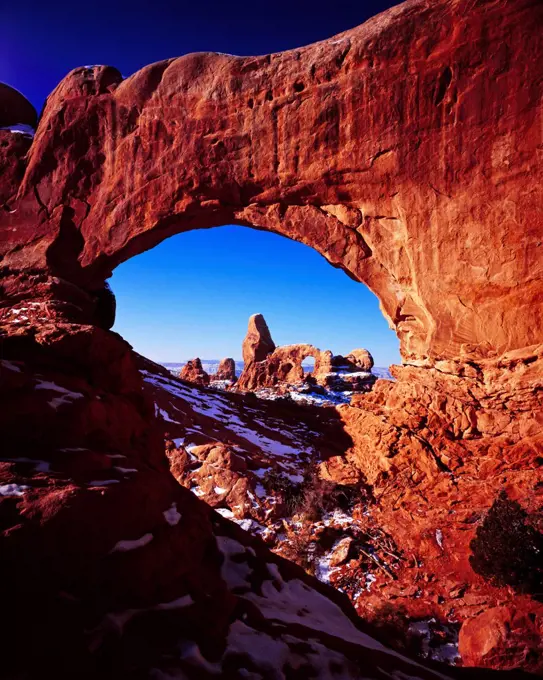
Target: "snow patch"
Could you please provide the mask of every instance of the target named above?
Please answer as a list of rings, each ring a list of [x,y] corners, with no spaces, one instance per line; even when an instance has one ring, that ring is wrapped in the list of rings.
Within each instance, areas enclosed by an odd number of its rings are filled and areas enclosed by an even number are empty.
[[[165,410],[161,408],[156,404],[155,405],[155,415],[158,416],[160,415],[163,419],[164,421],[169,422],[176,424],[180,424],[179,421],[174,420],[170,416]]]
[[[23,496],[25,492],[29,487],[25,485],[20,485],[13,483],[10,484],[0,485],[0,496],[8,497],[13,496]]]
[[[237,541],[231,538],[224,536],[218,536],[216,540],[220,551],[222,552],[225,558],[221,568],[221,576],[230,589],[241,588],[248,590],[250,585],[248,578],[252,570],[245,561],[239,561],[239,555],[246,555],[245,547]],[[236,557],[238,558],[235,562],[231,557]]]
[[[83,394],[78,392],[74,392],[60,386],[52,382],[38,379],[35,385],[35,390],[47,390],[57,392],[61,394],[61,397],[56,397],[48,401],[49,405],[53,407],[55,410],[62,405],[71,403],[77,399],[83,398]]]
[[[166,603],[162,603],[155,606],[154,609],[161,610],[170,610],[183,608],[192,605],[194,602],[193,598],[189,595],[185,595],[172,601]]]
[[[110,552],[125,552],[137,549],[146,545],[153,540],[153,533],[146,533],[141,537],[137,539],[131,540],[124,540],[118,541]]]
[[[0,127],[0,130],[8,131],[15,134],[20,134],[26,137],[33,138],[35,134],[35,130],[30,126],[26,124],[15,124],[8,126]]]
[[[96,480],[89,482],[88,486],[94,487],[105,486],[113,484],[119,483],[119,480],[112,479],[110,480]]]
[[[178,512],[176,503],[172,503],[171,507],[165,511],[163,513],[166,521],[170,526],[174,526],[178,524],[181,518],[181,514]]]
[[[33,464],[37,472],[49,472],[50,468],[50,463],[46,461],[24,457],[17,458],[1,458],[0,460],[5,462],[24,463]]]
[[[21,372],[21,369],[14,363],[8,360],[1,360],[1,363],[3,367],[9,370],[16,372]]]

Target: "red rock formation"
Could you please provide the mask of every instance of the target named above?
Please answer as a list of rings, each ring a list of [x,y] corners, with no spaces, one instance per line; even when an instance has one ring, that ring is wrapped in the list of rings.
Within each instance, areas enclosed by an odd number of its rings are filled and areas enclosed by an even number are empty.
[[[236,381],[236,368],[234,359],[230,358],[223,358],[220,362],[216,373],[211,376],[211,380],[222,381],[227,381],[233,383]]]
[[[460,631],[460,651],[465,664],[484,667],[516,668],[520,666],[535,673],[542,671],[541,652],[543,642],[543,607],[538,615],[529,615],[512,605],[492,608],[480,614],[465,624]]]
[[[210,377],[207,372],[203,368],[199,357],[190,360],[184,365],[179,373],[179,377],[184,380],[203,386],[208,385],[210,381]]]
[[[348,363],[351,364],[360,371],[371,371],[374,365],[374,361],[372,356],[368,350],[364,349],[355,349],[350,352],[345,358]]]
[[[19,124],[26,125],[35,129],[37,122],[37,114],[31,103],[17,90],[4,83],[0,82],[0,128],[13,126]]]
[[[262,361],[276,348],[272,338],[264,317],[260,314],[256,314],[249,317],[248,330],[242,345],[242,352],[243,360],[246,365],[256,362]]]
[[[266,387],[274,387],[280,385],[287,385],[301,382],[304,378],[304,371],[302,363],[306,358],[311,356],[315,358],[315,374],[318,370],[321,352],[314,346],[307,344],[295,344],[276,348],[263,359],[246,362],[243,371],[237,384],[238,389],[251,391]]]
[[[313,357],[315,361],[314,368],[311,372],[311,377],[317,384],[341,391],[347,390],[364,391],[370,388],[376,379],[367,373],[373,365],[373,360],[369,352],[363,349],[353,350],[348,358],[332,355],[330,350],[322,351],[310,344],[294,344],[268,349],[273,342],[267,325],[262,315],[256,315],[250,318],[248,332],[243,342],[244,368],[236,387],[242,391],[253,391],[265,388],[274,388],[279,391],[287,390],[289,386],[302,383],[307,377],[302,363],[309,357]],[[262,341],[260,332],[255,330],[255,318],[267,339]],[[256,356],[263,357],[257,360]]]
[[[28,269],[66,278],[88,291],[97,290],[119,263],[179,231],[237,222],[275,231],[312,246],[334,264],[371,287],[400,337],[403,357],[410,361],[484,357],[534,344],[541,338],[541,299],[536,270],[542,206],[538,159],[542,61],[541,4],[538,0],[489,0],[401,4],[362,26],[312,46],[268,57],[197,54],[155,63],[125,80],[110,66],[74,69],[49,97],[28,159],[15,213],[2,215],[4,264],[21,277]],[[216,121],[235,120],[235,125],[221,126]],[[72,144],[79,135],[89,143]],[[124,168],[133,170],[127,183]]]
[[[346,676],[436,675],[381,650],[365,638],[346,639],[344,620],[353,614],[340,596],[303,576],[222,521],[175,482],[167,467],[161,432],[128,345],[105,329],[112,320],[103,312],[104,284],[116,265],[182,230],[233,223],[270,230],[314,247],[334,265],[371,287],[400,339],[405,367],[393,369],[398,382],[378,381],[373,391],[339,411],[352,444],[341,461],[327,460],[329,473],[367,474],[379,496],[384,529],[402,530],[406,550],[422,550],[426,567],[411,562],[414,592],[388,590],[396,603],[413,602],[425,610],[447,585],[456,594],[469,570],[467,546],[476,520],[502,487],[531,503],[539,502],[541,442],[542,295],[540,257],[542,234],[541,130],[543,71],[543,4],[538,0],[411,0],[338,37],[301,49],[258,58],[200,53],[153,64],[125,80],[111,66],[74,69],[49,97],[33,142],[0,130],[0,216],[2,380],[6,406],[1,409],[3,460],[1,465],[2,605],[11,614],[2,662],[7,675],[84,677],[170,675],[269,673],[249,655],[255,639],[282,651],[273,658],[295,663],[311,638],[311,673],[332,663]],[[269,635],[285,597],[298,587],[326,608]],[[443,615],[472,617],[489,603],[469,594]],[[538,603],[517,597],[522,616],[536,620]],[[491,653],[489,664],[511,666],[507,653]],[[343,625],[332,633],[322,625],[339,617]],[[342,614],[322,603],[337,602]]]
[[[505,446],[498,439],[495,450],[479,440],[464,443],[474,447],[471,456],[466,448],[460,462],[443,471],[435,465],[423,443],[411,433],[411,442],[399,427],[387,431],[381,421],[395,415],[398,407],[391,406],[390,414],[376,413],[373,419],[359,404],[332,409],[250,400],[248,395],[229,393],[217,402],[211,393],[198,392],[196,386],[181,394],[167,373],[163,379],[146,378],[146,388],[163,413],[174,414],[183,424],[175,426],[167,416],[163,427],[174,437],[188,432],[184,439],[193,460],[185,460],[179,480],[213,506],[264,539],[276,551],[306,564],[308,555],[324,557],[325,578],[345,591],[364,618],[381,624],[386,608],[401,622],[401,612],[424,627],[438,629],[429,646],[438,656],[440,647],[454,657],[455,648],[441,643],[439,629],[460,628],[460,650],[466,664],[541,670],[542,659],[537,632],[543,613],[543,605],[508,588],[497,588],[474,573],[469,562],[470,542],[484,513],[504,487],[532,513],[543,504],[543,491],[537,460],[517,445],[501,458]],[[305,518],[283,504],[281,484],[268,489],[263,471],[275,471],[301,481],[300,470],[319,457],[322,480],[350,486],[357,502],[347,514],[336,509],[325,518]],[[491,624],[480,631],[479,613],[496,610],[514,610],[514,626]],[[338,556],[329,536],[344,540],[357,537],[347,561],[334,568]],[[242,460],[233,468],[221,452],[221,465],[208,455],[217,449]],[[184,453],[177,451],[171,455],[175,468]],[[421,428],[419,436],[432,440],[432,432]],[[368,494],[364,472],[373,480]],[[367,556],[368,544],[377,562]],[[421,404],[421,414],[433,409]],[[403,405],[413,410],[414,402]],[[369,401],[371,394],[357,401]],[[503,442],[512,435],[507,430]]]

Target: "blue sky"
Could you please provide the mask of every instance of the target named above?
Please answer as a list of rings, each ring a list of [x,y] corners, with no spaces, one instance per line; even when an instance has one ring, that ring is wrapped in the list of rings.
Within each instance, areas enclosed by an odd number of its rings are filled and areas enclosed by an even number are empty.
[[[375,355],[377,366],[399,361],[398,343],[378,309],[377,301],[367,288],[350,280],[343,272],[332,268],[312,249],[271,234],[239,227],[226,227],[180,235],[118,267],[111,282],[118,299],[118,318],[115,328],[129,340],[137,350],[157,360],[176,361],[198,354],[204,358],[239,357],[249,314],[263,312],[278,343],[308,342],[339,353],[364,345]],[[394,0],[344,0],[337,4],[326,0],[189,0],[94,0],[90,3],[75,3],[71,0],[25,0],[24,5],[0,0],[0,79],[21,90],[40,111],[47,95],[73,67],[90,64],[111,64],[128,76],[148,63],[196,51],[210,50],[241,55],[263,54],[306,45],[353,27],[394,4]]]
[[[117,299],[117,319],[114,329],[122,335],[142,354],[158,361],[179,361],[196,356],[208,359],[230,356],[240,360],[242,343],[249,315],[259,312],[265,316],[276,344],[307,342],[336,353],[345,353],[357,347],[365,347],[371,351],[379,367],[399,362],[398,341],[379,310],[377,298],[362,284],[353,281],[342,271],[334,268],[313,249],[275,234],[238,226],[226,226],[207,230],[199,230],[177,235],[119,266],[109,281]]]

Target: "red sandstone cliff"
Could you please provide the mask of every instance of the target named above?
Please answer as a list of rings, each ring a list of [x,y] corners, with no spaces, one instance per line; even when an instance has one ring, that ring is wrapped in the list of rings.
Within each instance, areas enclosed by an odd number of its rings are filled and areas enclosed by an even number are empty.
[[[457,482],[467,469],[493,493],[503,487],[526,503],[541,503],[541,315],[542,170],[543,5],[537,0],[409,0],[349,32],[306,48],[255,58],[200,53],[153,64],[125,80],[111,66],[73,70],[48,98],[34,140],[0,129],[0,215],[3,460],[1,464],[2,603],[11,616],[3,662],[9,672],[80,677],[148,677],[153,670],[199,677],[266,669],[248,653],[264,639],[291,667],[301,652],[313,671],[334,664],[350,677],[414,676],[428,678],[436,674],[378,648],[364,636],[346,603],[223,521],[176,483],[167,466],[162,430],[128,345],[111,331],[114,303],[103,285],[116,265],[173,234],[195,228],[235,223],[271,230],[310,245],[338,267],[373,290],[400,339],[405,366],[393,368],[397,382],[378,381],[373,391],[339,412],[352,445],[327,464],[328,475],[364,473],[377,495],[395,493],[389,528],[417,528],[409,535],[427,537],[435,518],[450,508],[443,536],[453,546],[443,567],[454,585],[467,569],[465,552],[475,504],[479,513],[493,501],[488,491],[475,496]],[[474,635],[466,646],[469,661],[499,667],[541,668],[541,651],[529,655],[494,652],[493,641],[478,646]],[[519,614],[493,613],[499,635],[541,622],[541,605],[529,600]],[[2,89],[2,121],[29,122],[27,106]],[[283,599],[300,591],[323,606],[297,619]],[[273,627],[287,612],[291,619],[279,636]]]

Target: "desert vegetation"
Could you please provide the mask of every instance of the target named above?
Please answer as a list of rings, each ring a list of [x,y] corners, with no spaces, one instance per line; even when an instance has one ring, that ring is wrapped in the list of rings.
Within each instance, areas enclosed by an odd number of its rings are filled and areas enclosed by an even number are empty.
[[[470,563],[474,571],[496,586],[510,586],[522,592],[543,596],[543,534],[541,530],[542,514],[530,514],[516,501],[510,499],[503,490],[492,505],[477,530],[476,535],[470,545],[472,551]]]

